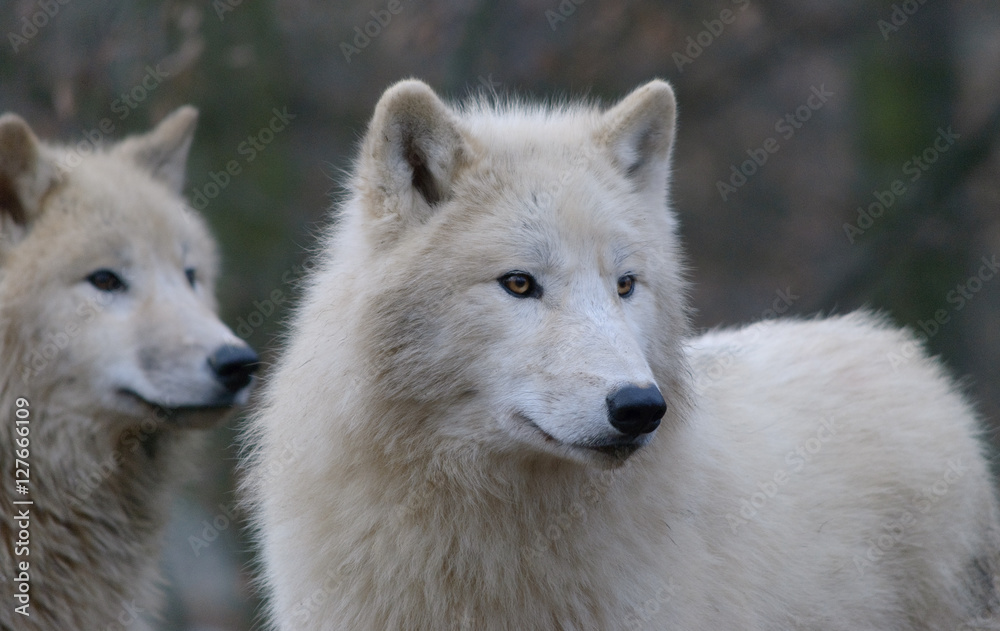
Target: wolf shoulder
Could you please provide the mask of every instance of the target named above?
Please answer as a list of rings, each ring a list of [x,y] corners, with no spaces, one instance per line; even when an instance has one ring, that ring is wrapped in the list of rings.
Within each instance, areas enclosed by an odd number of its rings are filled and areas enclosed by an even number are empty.
[[[970,436],[979,432],[977,416],[954,380],[939,360],[929,355],[920,339],[910,330],[892,325],[886,317],[863,310],[845,315],[824,318],[764,320],[741,328],[713,330],[690,340],[686,348],[695,392],[704,411],[730,417],[719,421],[749,429],[757,423],[765,433],[771,423],[783,424],[782,431],[789,431],[788,425],[809,425],[809,419],[832,417],[834,424],[848,431],[861,432],[874,428],[873,440],[882,430],[919,429],[929,442],[943,434]]]

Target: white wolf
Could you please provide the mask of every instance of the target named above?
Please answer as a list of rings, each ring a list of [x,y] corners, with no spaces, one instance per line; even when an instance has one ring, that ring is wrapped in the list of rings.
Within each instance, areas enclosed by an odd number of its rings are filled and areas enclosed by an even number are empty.
[[[272,623],[279,629],[483,629],[874,630],[994,628],[998,509],[973,411],[935,361],[921,356],[893,371],[884,358],[912,340],[864,313],[824,320],[775,322],[691,338],[682,259],[666,197],[676,104],[669,84],[654,80],[606,111],[582,104],[550,108],[517,104],[447,106],[421,81],[393,85],[378,102],[344,203],[292,327],[290,344],[272,376],[252,425],[249,485],[263,547],[263,579],[270,590]],[[305,436],[310,446],[293,459],[281,453]]]
[[[184,106],[150,132],[84,156],[72,148],[40,143],[27,124],[13,113],[0,116],[0,456],[5,503],[0,519],[3,604],[0,608],[0,630],[143,630],[157,610],[161,532],[166,523],[169,492],[191,467],[202,432],[190,431],[216,422],[246,400],[257,356],[218,319],[213,295],[217,264],[216,248],[204,223],[179,196],[197,112]]]

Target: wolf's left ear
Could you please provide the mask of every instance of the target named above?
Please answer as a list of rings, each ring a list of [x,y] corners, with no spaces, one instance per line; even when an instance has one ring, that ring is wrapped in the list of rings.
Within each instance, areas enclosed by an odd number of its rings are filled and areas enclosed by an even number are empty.
[[[671,151],[673,143],[676,114],[676,103],[673,90],[666,81],[654,80],[636,89],[603,115],[603,123],[599,130],[597,140],[610,150],[613,161],[624,174],[635,182],[639,189],[656,186],[665,193],[667,184]]]
[[[187,158],[191,146],[198,117],[197,108],[185,105],[177,109],[165,118],[152,130],[144,134],[128,138],[114,147],[113,151],[130,159],[150,172],[154,178],[166,184],[177,193],[181,193],[184,185]]]
[[[370,182],[381,198],[376,206],[379,211],[395,212],[399,219],[420,221],[430,215],[436,206],[450,197],[455,176],[468,150],[455,115],[425,83],[417,80],[404,80],[389,88],[378,102],[363,145],[360,169],[362,178]]]
[[[37,138],[27,123],[18,115],[11,113],[0,115],[0,234],[0,239],[16,233],[22,233],[24,227],[29,226],[40,212],[43,197],[58,182],[59,174],[57,164]]]

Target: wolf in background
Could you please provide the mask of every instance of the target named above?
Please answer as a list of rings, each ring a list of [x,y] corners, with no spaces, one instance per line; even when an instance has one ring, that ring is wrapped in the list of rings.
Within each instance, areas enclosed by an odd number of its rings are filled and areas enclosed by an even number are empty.
[[[213,293],[218,264],[215,245],[206,226],[181,197],[185,165],[198,113],[191,107],[181,107],[151,131],[81,157],[74,149],[40,142],[24,120],[10,113],[0,117],[0,465],[4,475],[0,557],[4,595],[0,623],[3,630],[66,630],[147,629],[160,605],[160,545],[172,491],[191,473],[205,429],[246,401],[258,356],[219,320]],[[27,472],[26,494],[14,494],[15,468]],[[31,505],[12,505],[13,500],[31,500]]]

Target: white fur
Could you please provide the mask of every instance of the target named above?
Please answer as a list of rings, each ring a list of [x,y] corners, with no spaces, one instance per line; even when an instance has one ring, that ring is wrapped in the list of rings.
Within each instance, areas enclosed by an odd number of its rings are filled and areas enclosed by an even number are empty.
[[[5,471],[5,494],[12,494],[15,451],[15,401],[30,401],[29,484],[30,513],[28,554],[16,553],[11,544],[21,530],[7,506],[0,517],[5,544],[0,549],[4,603],[0,610],[0,630],[146,629],[161,605],[159,554],[172,489],[185,479],[201,442],[200,433],[189,430],[217,422],[248,397],[247,388],[234,394],[221,385],[206,360],[221,345],[246,346],[218,319],[213,293],[218,263],[215,245],[205,225],[180,196],[186,159],[198,113],[184,106],[150,131],[82,158],[72,149],[40,143],[22,118],[7,113],[0,119],[0,470]],[[23,562],[29,563],[29,618],[15,612],[14,578]],[[103,291],[87,278],[98,270],[112,270],[128,284],[124,291]]]
[[[445,105],[422,82],[405,81],[386,91],[375,112],[344,204],[251,428],[248,486],[263,547],[263,579],[270,592],[271,621],[279,629],[776,629],[873,630],[998,628],[986,615],[995,602],[998,507],[973,411],[937,363],[922,356],[894,371],[884,358],[910,338],[864,313],[822,320],[773,322],[691,338],[679,247],[665,199],[675,111],[672,90],[659,80],[640,88],[606,112],[587,106]],[[669,406],[660,426],[633,455],[589,448],[621,437],[609,423],[605,399],[619,385],[655,382]],[[514,298],[497,281],[512,270],[532,274],[544,291],[539,298]],[[619,298],[615,281],[627,273],[637,278],[633,295]],[[289,458],[288,446],[309,443]]]

